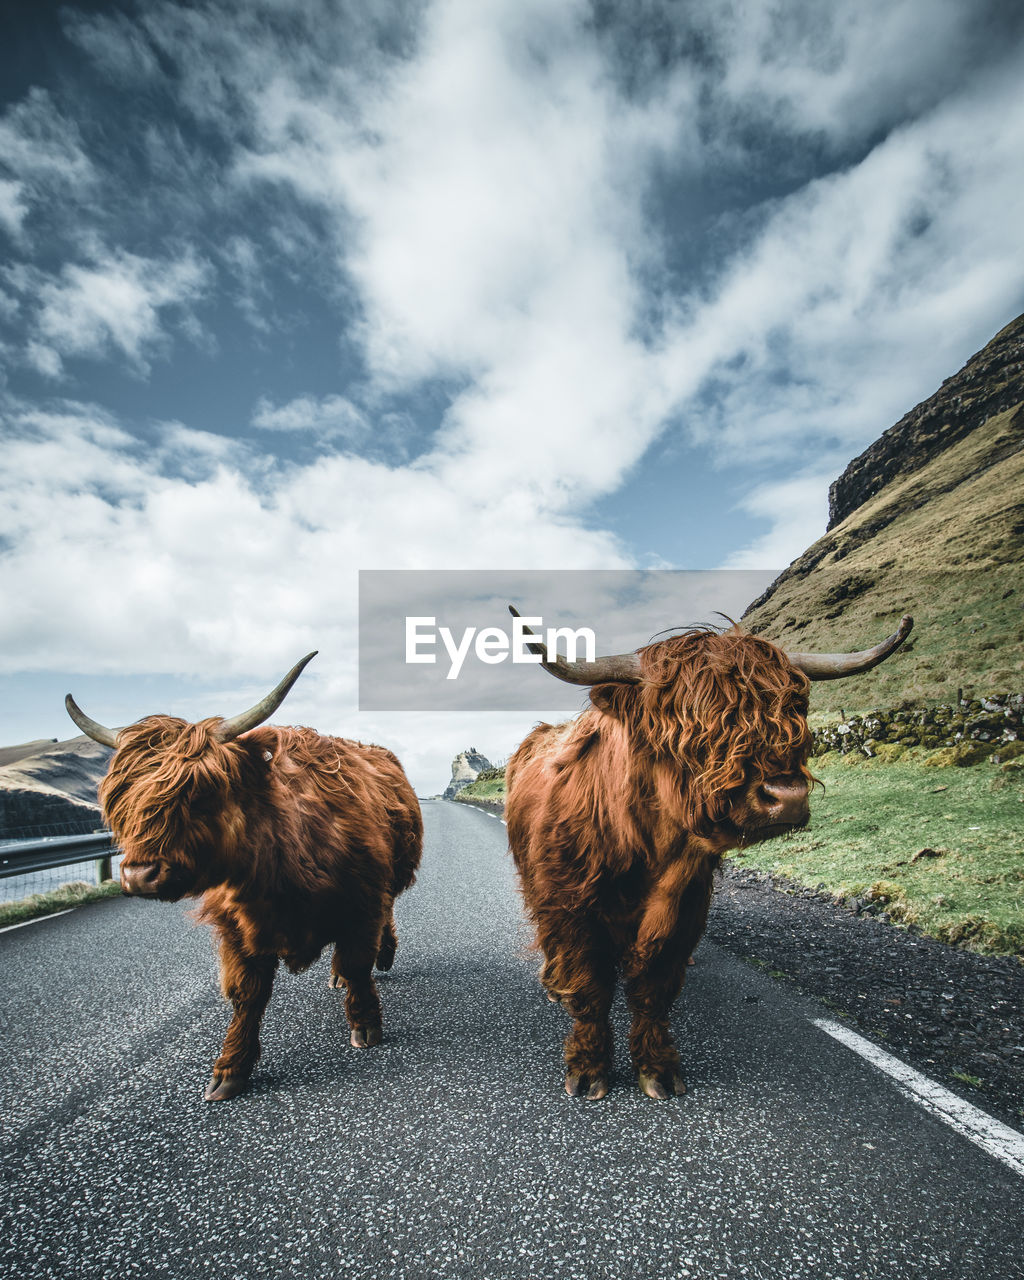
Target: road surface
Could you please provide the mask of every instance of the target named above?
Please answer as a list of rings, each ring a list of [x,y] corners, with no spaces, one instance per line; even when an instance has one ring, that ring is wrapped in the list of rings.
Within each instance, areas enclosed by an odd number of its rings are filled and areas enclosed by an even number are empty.
[[[905,1097],[891,1080],[812,1023],[829,1011],[704,943],[674,1019],[690,1090],[682,1099],[656,1103],[634,1088],[625,1051],[625,1008],[616,1004],[617,1070],[608,1099],[592,1104],[563,1094],[560,1047],[567,1020],[539,991],[501,824],[485,812],[444,802],[426,802],[427,846],[419,882],[399,903],[399,961],[380,982],[387,1038],[378,1049],[349,1048],[339,996],[327,988],[328,957],[304,975],[281,974],[264,1024],[264,1053],[250,1093],[229,1104],[204,1104],[201,1094],[227,1022],[208,933],[188,920],[185,906],[116,899],[0,935],[3,1131],[0,1274],[13,1277],[215,1277],[219,1280],[456,1277],[467,1280],[700,1277],[1009,1280],[1023,1275],[1024,1178]]]

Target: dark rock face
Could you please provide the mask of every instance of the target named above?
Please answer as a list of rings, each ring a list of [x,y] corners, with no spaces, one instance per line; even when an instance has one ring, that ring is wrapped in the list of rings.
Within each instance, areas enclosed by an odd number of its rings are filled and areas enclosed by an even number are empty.
[[[453,761],[451,780],[443,793],[444,799],[453,799],[457,793],[474,782],[482,771],[493,767],[488,759],[477,751],[475,746],[459,753]]]
[[[1024,315],[1006,326],[984,349],[972,357],[958,373],[945,381],[937,392],[914,408],[851,463],[830,488],[830,531],[898,476],[910,474],[994,416],[1024,401]],[[1020,425],[1024,429],[1024,414],[1019,413]]]
[[[61,743],[41,743],[45,749],[21,755],[0,768],[0,838],[87,832],[103,826],[96,792],[112,754],[109,749],[83,736]]]

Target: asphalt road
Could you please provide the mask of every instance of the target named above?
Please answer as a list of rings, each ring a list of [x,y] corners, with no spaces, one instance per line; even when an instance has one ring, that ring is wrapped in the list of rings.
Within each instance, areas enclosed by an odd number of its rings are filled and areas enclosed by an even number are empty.
[[[281,975],[264,1025],[264,1053],[250,1093],[228,1104],[203,1104],[202,1091],[228,1018],[216,990],[214,956],[207,931],[186,920],[185,908],[119,898],[0,935],[3,1124],[0,1274],[6,1277],[216,1277],[220,1280],[421,1277],[651,1280],[684,1277],[1012,1279],[1023,1276],[1024,1179],[905,1098],[887,1078],[810,1023],[828,1012],[705,942],[674,1019],[690,1092],[662,1104],[639,1095],[627,1067],[624,1006],[617,1004],[617,1071],[609,1098],[596,1104],[562,1094],[560,1048],[567,1020],[537,986],[501,825],[486,813],[442,802],[427,802],[427,851],[419,882],[399,903],[399,960],[381,983],[386,1042],[371,1051],[348,1047],[339,995],[327,989],[328,957],[303,976]]]

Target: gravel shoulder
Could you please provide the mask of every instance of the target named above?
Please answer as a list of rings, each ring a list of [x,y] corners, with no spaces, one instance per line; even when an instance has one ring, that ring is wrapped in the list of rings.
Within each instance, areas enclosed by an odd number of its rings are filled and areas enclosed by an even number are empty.
[[[727,864],[721,875],[712,905],[706,937],[750,963],[816,997],[836,1014],[954,1092],[1019,1130],[1024,1124],[1024,964],[1015,958],[986,956],[961,950],[866,916],[859,916],[810,890],[782,891],[765,875]]]

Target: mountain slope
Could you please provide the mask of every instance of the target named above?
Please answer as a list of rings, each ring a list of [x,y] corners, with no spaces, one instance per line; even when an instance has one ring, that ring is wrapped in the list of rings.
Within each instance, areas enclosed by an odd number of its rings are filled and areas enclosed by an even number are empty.
[[[960,687],[970,693],[1024,689],[1024,409],[1024,315],[1007,326],[934,395],[915,408],[847,467],[830,491],[831,522],[827,533],[800,556],[744,614],[744,624],[789,648],[830,650],[860,648],[892,630],[903,612],[914,614],[915,633],[899,654],[863,677],[815,686],[812,708],[820,714],[914,701],[951,701]]]
[[[111,755],[110,750],[83,735],[60,743],[43,742],[44,749],[21,755],[0,768],[0,838],[68,833],[72,830],[89,831],[102,826],[97,796],[98,784],[105,774]]]

